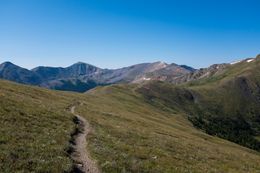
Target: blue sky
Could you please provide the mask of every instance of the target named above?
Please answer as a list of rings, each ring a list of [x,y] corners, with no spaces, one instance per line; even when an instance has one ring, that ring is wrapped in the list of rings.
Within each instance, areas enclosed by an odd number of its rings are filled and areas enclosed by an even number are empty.
[[[27,68],[32,68],[39,65],[58,66],[67,66],[79,61],[86,62],[104,68],[116,68],[144,62],[163,61],[170,63],[186,64],[196,68],[205,67],[211,64],[226,62],[248,57],[253,57],[260,52],[260,1],[255,0],[158,0],[36,0],[0,0],[0,62],[9,61]]]

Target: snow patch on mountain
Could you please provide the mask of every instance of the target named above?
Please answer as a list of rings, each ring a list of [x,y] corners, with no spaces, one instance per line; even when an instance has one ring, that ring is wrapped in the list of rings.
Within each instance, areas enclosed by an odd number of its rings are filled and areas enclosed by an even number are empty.
[[[143,77],[143,80],[148,81],[152,79],[150,78]]]
[[[248,59],[247,61],[248,63],[254,61],[254,59]]]
[[[237,61],[236,61],[229,63],[232,65],[236,64],[241,62],[241,60]]]

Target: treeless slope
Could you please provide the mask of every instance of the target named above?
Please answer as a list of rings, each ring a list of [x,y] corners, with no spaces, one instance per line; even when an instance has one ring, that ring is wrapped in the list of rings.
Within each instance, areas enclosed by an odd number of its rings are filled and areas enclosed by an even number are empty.
[[[0,132],[0,172],[72,172],[73,162],[70,157],[71,147],[69,143],[71,135],[76,128],[73,122],[74,117],[68,109],[77,102],[84,103],[76,108],[75,112],[87,120],[92,128],[87,137],[88,144],[86,148],[93,159],[97,160],[97,164],[103,172],[227,172],[259,172],[260,153],[233,143],[204,133],[195,128],[187,119],[186,115],[178,106],[174,107],[166,106],[161,100],[154,98],[146,98],[136,90],[136,86],[118,85],[100,87],[89,92],[85,95],[81,94],[51,91],[34,87],[25,86],[4,81],[0,81],[0,121],[1,125]],[[186,103],[188,95],[184,95],[186,99],[180,97],[178,103]]]
[[[73,95],[67,93],[50,91],[43,89],[21,85],[5,81],[0,81],[0,162],[0,172],[69,172],[72,168],[73,164],[67,151],[70,149],[69,142],[71,134],[75,128],[75,124],[73,122],[73,116],[70,112],[66,110],[73,101]]]
[[[87,144],[87,142],[86,138],[88,135],[91,129],[88,122],[87,123],[86,119],[79,115],[75,113],[75,110],[76,106],[72,106],[71,108],[71,112],[77,119],[80,130],[76,136],[75,135],[75,139],[73,147],[75,151],[72,153],[72,157],[73,159],[76,163],[76,169],[86,173],[98,173],[100,172],[96,164],[91,158],[89,153],[86,148]]]
[[[260,168],[259,164],[260,160],[260,156],[258,152],[245,148],[231,142],[215,137],[206,134],[193,127],[184,114],[177,109],[176,110],[161,106],[160,108],[153,106],[140,95],[136,93],[133,87],[119,86],[109,86],[95,89],[87,93],[83,100],[83,105],[78,107],[78,112],[88,120],[93,129],[89,136],[89,143],[88,148],[92,155],[98,162],[103,172],[236,172],[258,172]]]

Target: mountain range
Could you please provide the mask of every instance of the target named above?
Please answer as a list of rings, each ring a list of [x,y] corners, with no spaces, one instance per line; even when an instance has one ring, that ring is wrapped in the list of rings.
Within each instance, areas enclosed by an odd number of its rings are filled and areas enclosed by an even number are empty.
[[[115,70],[103,69],[83,63],[78,63],[66,68],[40,67],[30,70],[25,69],[8,62],[0,64],[1,78],[8,80],[0,80],[0,121],[1,125],[0,134],[0,172],[87,172],[92,168],[88,163],[85,170],[83,165],[89,161],[86,157],[93,161],[95,169],[101,172],[156,172],[160,173],[169,172],[227,172],[242,173],[246,172],[259,173],[260,167],[260,54],[255,58],[249,58],[231,63],[215,64],[207,68],[195,69],[186,66],[159,62],[140,64]],[[54,89],[79,91],[84,93],[56,91],[34,86],[41,86]],[[93,89],[82,92],[93,87]],[[24,85],[18,83],[29,84]]]
[[[148,63],[144,63],[118,69],[102,69],[92,65],[86,63],[80,62],[74,64],[70,66],[65,68],[59,67],[46,67],[42,66],[29,70],[18,66],[9,62],[5,62],[0,65],[0,78],[17,82],[25,84],[35,85],[47,88],[61,90],[84,92],[99,85],[104,85],[120,83],[137,83],[145,81],[152,79],[162,79],[167,76],[178,77],[190,73],[196,70],[192,68],[187,66],[182,66],[175,64],[168,64],[161,62]]]
[[[184,83],[204,78],[207,78],[224,72],[228,67],[233,65],[233,63],[214,64],[207,68],[195,69],[186,65],[169,64],[162,62],[146,63],[138,64],[127,67],[116,69],[103,69],[83,62],[79,62],[65,68],[59,67],[48,67],[40,66],[30,70],[18,66],[10,62],[5,62],[0,65],[0,78],[13,81],[24,84],[34,85],[51,89],[70,91],[84,92],[97,86],[102,86],[111,84],[126,83],[144,83],[148,81],[164,81],[176,84]],[[242,61],[249,61],[253,58],[243,59]]]

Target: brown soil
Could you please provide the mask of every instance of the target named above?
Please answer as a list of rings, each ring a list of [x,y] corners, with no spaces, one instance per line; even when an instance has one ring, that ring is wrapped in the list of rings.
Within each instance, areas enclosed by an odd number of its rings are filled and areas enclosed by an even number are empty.
[[[75,164],[75,170],[74,172],[93,173],[100,173],[100,172],[95,162],[90,157],[90,155],[86,148],[87,144],[87,135],[88,135],[90,131],[90,127],[88,122],[81,116],[76,114],[75,111],[75,106],[74,106],[72,107],[71,108],[71,112],[77,119],[79,128],[80,130],[78,131],[80,132],[75,135],[73,143],[74,143],[72,155],[72,159],[74,160]]]

